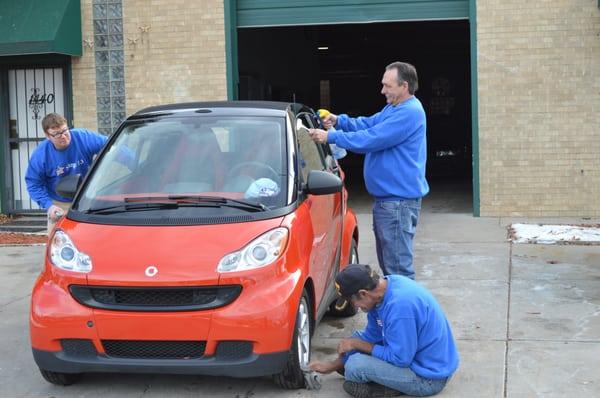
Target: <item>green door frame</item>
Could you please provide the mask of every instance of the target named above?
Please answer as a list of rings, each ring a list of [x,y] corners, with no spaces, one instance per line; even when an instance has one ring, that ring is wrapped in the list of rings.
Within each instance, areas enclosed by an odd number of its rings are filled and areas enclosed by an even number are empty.
[[[471,71],[471,87],[472,159],[473,214],[476,218],[480,216],[480,195],[479,172],[479,128],[478,121],[477,50],[476,9],[476,0],[469,0],[469,8]],[[227,93],[228,100],[234,100],[238,99],[238,88],[239,76],[238,72],[237,21],[236,13],[237,7],[237,0],[224,0],[226,55]]]
[[[8,92],[8,70],[15,68],[22,68],[45,67],[49,68],[58,67],[64,68],[63,77],[65,92],[65,101],[64,105],[65,109],[65,117],[71,126],[73,124],[72,79],[71,57],[62,55],[52,54],[54,55],[46,54],[42,55],[0,57],[0,124],[7,133],[7,135],[0,135],[0,165],[5,166],[0,174],[0,186],[2,189],[0,192],[0,213],[7,214],[9,210],[13,210],[9,203],[10,194],[8,191],[7,179],[13,176],[9,174],[9,170],[12,174],[12,166],[7,163],[10,158],[10,149],[8,145],[10,124],[9,120],[10,116]]]
[[[471,107],[472,125],[471,129],[472,133],[472,178],[473,214],[476,218],[480,216],[480,190],[479,167],[479,134],[478,111],[478,95],[477,42],[477,27],[476,0],[469,0],[470,45],[471,69]]]

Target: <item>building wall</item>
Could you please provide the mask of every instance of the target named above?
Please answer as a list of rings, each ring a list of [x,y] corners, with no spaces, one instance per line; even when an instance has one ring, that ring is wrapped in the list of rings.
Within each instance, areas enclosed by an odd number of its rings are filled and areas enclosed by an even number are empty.
[[[596,0],[541,0],[530,2],[519,0],[477,0],[477,7],[480,197],[480,215],[485,216],[558,216],[599,217],[600,212],[600,11]]]
[[[556,216],[600,217],[600,11],[596,0],[540,0],[533,2],[518,0],[477,0],[477,47],[478,63],[480,214],[484,216]],[[161,103],[227,99],[223,0],[204,0],[194,7],[184,0],[125,0],[123,4],[123,24],[125,68],[126,108],[128,115],[144,107]],[[73,59],[74,125],[96,129],[97,125],[94,49],[85,45],[83,57]],[[82,1],[83,39],[93,41],[92,1]]]
[[[193,6],[187,0],[127,0],[122,2],[126,116],[148,106],[176,102],[223,100],[227,98],[224,20],[223,0],[204,0]],[[84,44],[84,56],[73,58],[73,85],[74,125],[98,129],[96,99],[96,68],[93,48]],[[93,1],[81,1],[83,39],[94,42],[93,15]]]
[[[81,1],[82,17],[82,36],[84,41],[83,50],[83,55],[80,57],[72,57],[72,76],[73,98],[73,125],[76,127],[83,127],[96,130],[97,128],[96,87],[96,78],[94,54],[94,49],[90,44],[94,42],[92,14],[92,1]]]

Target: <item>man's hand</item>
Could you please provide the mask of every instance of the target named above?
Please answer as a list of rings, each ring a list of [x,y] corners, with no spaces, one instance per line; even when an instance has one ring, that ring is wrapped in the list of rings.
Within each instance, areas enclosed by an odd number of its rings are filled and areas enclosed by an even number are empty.
[[[327,143],[327,138],[328,134],[327,131],[320,129],[309,129],[309,134],[311,138],[314,141],[318,143]]]
[[[340,356],[336,360],[332,361],[314,361],[309,364],[309,368],[314,371],[324,374],[330,373],[336,370],[343,368],[343,362]]]
[[[48,209],[47,214],[48,214],[48,218],[53,222],[57,222],[64,214],[64,210],[59,207],[55,205],[51,205]]]
[[[371,354],[373,346],[373,344],[367,342],[356,338],[346,338],[339,341],[338,347],[338,353],[341,354],[355,350],[362,352],[366,354]]]
[[[337,122],[337,115],[330,113],[328,115],[321,119],[324,126],[327,130],[328,130],[334,126]]]

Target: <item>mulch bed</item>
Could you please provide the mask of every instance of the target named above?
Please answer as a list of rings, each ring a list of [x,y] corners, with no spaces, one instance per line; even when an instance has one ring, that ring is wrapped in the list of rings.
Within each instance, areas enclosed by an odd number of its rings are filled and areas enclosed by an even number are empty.
[[[48,238],[46,234],[31,234],[8,232],[0,232],[0,245],[28,245],[33,244],[46,243]],[[4,224],[9,222],[13,220],[13,218],[4,214],[0,214],[0,224]]]
[[[0,232],[0,245],[26,245],[43,243],[47,243],[48,236],[44,235],[26,234],[21,233],[5,232]]]

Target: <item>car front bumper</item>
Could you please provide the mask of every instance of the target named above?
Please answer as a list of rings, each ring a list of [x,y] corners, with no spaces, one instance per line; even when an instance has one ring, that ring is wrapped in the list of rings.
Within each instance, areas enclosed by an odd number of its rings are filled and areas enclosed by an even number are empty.
[[[62,373],[108,372],[113,373],[144,373],[187,374],[236,377],[240,378],[264,376],[279,373],[284,366],[288,358],[288,352],[273,353],[260,355],[252,353],[243,358],[234,359],[217,355],[208,358],[188,359],[143,359],[113,358],[98,354],[90,354],[86,356],[69,354],[63,350],[56,352],[32,349],[35,361],[40,368]]]

